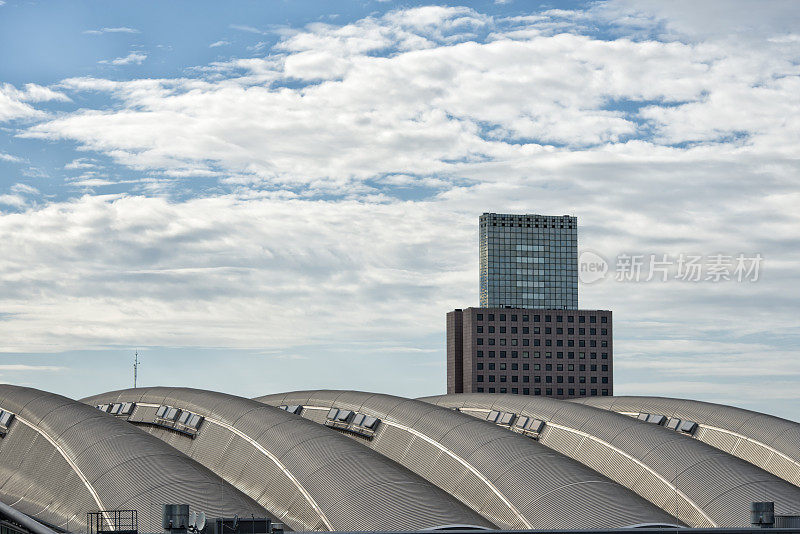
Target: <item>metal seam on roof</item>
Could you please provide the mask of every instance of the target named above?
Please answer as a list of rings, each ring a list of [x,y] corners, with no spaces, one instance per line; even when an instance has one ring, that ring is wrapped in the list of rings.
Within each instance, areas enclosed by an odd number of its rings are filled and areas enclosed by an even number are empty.
[[[531,524],[501,492],[487,478],[468,462],[433,439],[418,431],[407,426],[391,421],[382,418],[381,423],[398,428],[414,435],[425,441],[447,454],[470,471],[477,477],[499,497],[502,501],[517,517],[528,529],[533,528]],[[325,411],[330,409],[330,407],[312,406],[304,406],[305,409],[321,410]]]
[[[701,514],[705,518],[710,522],[714,528],[719,526],[694,502],[674,485],[661,475],[639,460],[611,444],[594,436],[585,432],[562,425],[546,421],[547,425],[588,438],[609,448],[620,454],[638,465],[649,472],[660,480]],[[488,412],[492,410],[480,408],[466,408],[471,411]]]
[[[327,517],[313,498],[304,487],[284,465],[280,461],[280,460],[262,446],[255,440],[238,429],[228,424],[210,417],[204,416],[206,422],[215,424],[228,430],[245,440],[267,457],[289,478],[315,510],[326,527],[331,531],[335,530]],[[161,405],[157,404],[139,402],[138,405],[148,407],[157,407]]]
[[[84,484],[92,496],[98,506],[98,510],[105,510],[105,507],[100,497],[90,482],[77,465],[69,456],[58,443],[45,432],[38,427],[19,415],[15,413],[15,419],[27,426],[45,438],[61,455],[67,462]],[[115,530],[110,518],[107,514],[104,513],[105,520],[109,523],[110,530]]]

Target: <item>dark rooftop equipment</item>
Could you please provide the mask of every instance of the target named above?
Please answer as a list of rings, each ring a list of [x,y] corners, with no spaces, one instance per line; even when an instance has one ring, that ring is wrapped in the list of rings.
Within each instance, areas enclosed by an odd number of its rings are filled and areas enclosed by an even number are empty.
[[[107,533],[122,534],[138,534],[138,510],[102,510],[100,511],[87,513],[87,534],[103,534]]]
[[[751,502],[751,524],[754,526],[759,526],[763,528],[772,528],[775,522],[774,511],[774,502]]]
[[[162,526],[164,530],[172,532],[186,532],[190,525],[189,516],[189,504],[163,504]]]

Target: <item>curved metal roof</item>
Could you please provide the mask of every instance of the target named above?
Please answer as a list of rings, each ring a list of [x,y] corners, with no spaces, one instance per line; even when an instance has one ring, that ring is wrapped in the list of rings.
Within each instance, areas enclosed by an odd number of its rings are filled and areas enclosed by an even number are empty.
[[[6,435],[0,439],[0,500],[35,519],[65,530],[80,531],[85,528],[86,512],[113,509],[137,509],[140,531],[161,532],[162,503],[187,503],[194,509],[212,515],[233,514],[264,516],[268,513],[256,502],[231,486],[223,483],[211,471],[150,435],[90,406],[61,396],[33,389],[9,385],[0,385],[0,410],[14,415],[1,424]]]
[[[451,524],[466,524],[490,527],[494,525],[454,498],[418,475],[356,442],[282,410],[252,400],[221,393],[185,388],[156,387],[125,390],[96,395],[83,401],[95,405],[130,402],[136,403],[131,413],[119,417],[134,423],[201,463],[272,511],[281,520],[296,530],[416,530]],[[205,418],[199,428],[179,433],[155,415],[160,406],[170,406]]]
[[[255,400],[273,405],[301,405],[303,417],[335,428],[338,422],[328,420],[329,410],[333,408],[361,413],[381,420],[371,439],[361,441],[376,451],[400,463],[458,498],[498,526],[517,529],[540,528],[560,529],[618,527],[637,524],[673,522],[672,516],[629,490],[579,463],[528,438],[508,432],[469,416],[419,401],[386,395],[349,391],[324,390],[295,392],[261,397]]]
[[[750,526],[749,502],[772,499],[776,504],[776,511],[786,513],[800,511],[800,489],[750,464],[689,437],[680,431],[580,404],[543,397],[522,397],[515,395],[458,394],[428,397],[421,400],[474,415],[484,419],[493,419],[496,411],[515,415],[505,417],[505,429],[523,431],[517,420],[520,415],[546,423],[535,435],[540,443],[575,459],[633,490],[691,526],[706,527]]]
[[[701,401],[656,397],[621,396],[617,397],[591,397],[572,401],[628,415],[649,414],[661,414],[667,417],[696,422],[699,426],[693,437],[699,440],[751,463],[800,487],[800,423],[744,409]]]

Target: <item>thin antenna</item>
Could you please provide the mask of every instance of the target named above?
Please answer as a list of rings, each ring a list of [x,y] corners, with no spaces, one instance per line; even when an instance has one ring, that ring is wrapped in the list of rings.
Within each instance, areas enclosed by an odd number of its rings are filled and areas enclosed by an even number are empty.
[[[137,386],[138,368],[139,363],[138,356],[138,349],[136,349],[135,354],[135,360],[133,365],[134,373],[134,388],[138,387]]]

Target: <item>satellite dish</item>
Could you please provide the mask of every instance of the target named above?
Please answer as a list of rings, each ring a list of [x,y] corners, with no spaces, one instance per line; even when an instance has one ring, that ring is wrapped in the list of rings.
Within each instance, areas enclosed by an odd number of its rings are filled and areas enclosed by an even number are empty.
[[[206,517],[204,513],[205,512],[199,512],[196,517],[196,522],[195,526],[198,531],[202,531],[205,528],[206,524]]]
[[[188,528],[194,528],[196,527],[197,519],[197,513],[194,511],[190,511],[189,515],[188,524]]]

